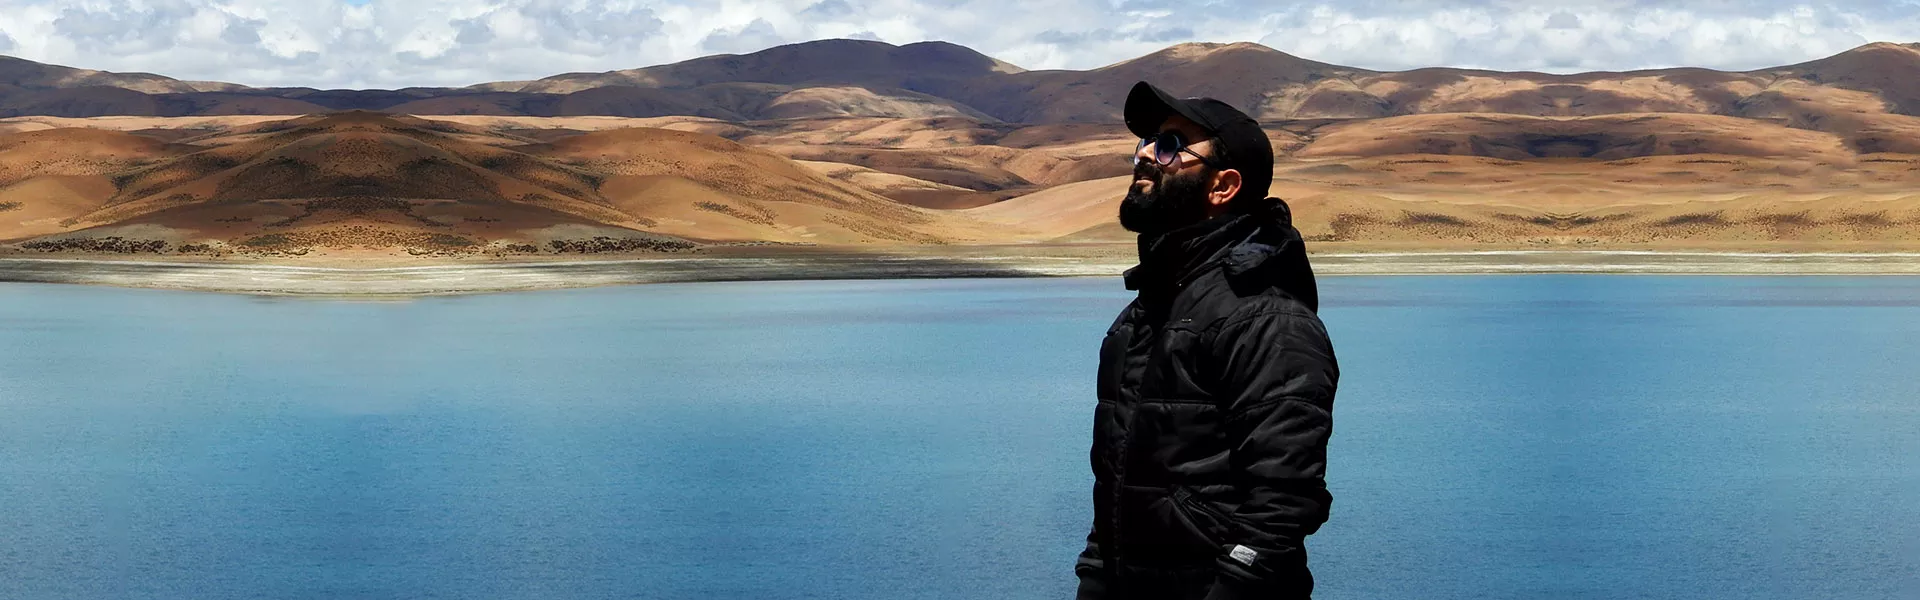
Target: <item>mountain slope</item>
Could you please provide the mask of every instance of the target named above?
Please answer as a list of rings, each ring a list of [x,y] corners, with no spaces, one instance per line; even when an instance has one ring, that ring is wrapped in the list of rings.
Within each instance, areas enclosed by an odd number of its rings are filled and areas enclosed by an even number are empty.
[[[460,88],[411,88],[403,90],[317,90],[305,88],[261,88],[178,81],[155,75],[102,73],[0,57],[0,117],[23,115],[69,116],[132,115],[303,114],[339,110],[378,110],[409,114],[463,114],[513,116],[700,116],[733,121],[850,116],[881,117],[965,116],[979,120],[1025,123],[1116,123],[1127,91],[1134,81],[1149,80],[1179,95],[1208,95],[1226,100],[1265,121],[1363,118],[1465,112],[1565,117],[1647,113],[1694,113],[1792,121],[1794,126],[1837,132],[1868,127],[1849,115],[1920,115],[1920,44],[1875,43],[1815,61],[1747,72],[1687,68],[1560,75],[1438,68],[1383,73],[1308,60],[1255,44],[1188,43],[1096,69],[1027,71],[952,43],[926,42],[898,46],[876,41],[836,39],[785,45],[747,54],[707,56],[677,63],[599,73],[568,73],[531,81],[486,83]]]
[[[781,241],[819,243],[905,242],[939,243],[956,238],[948,219],[901,205],[773,154],[706,134],[652,129],[620,129],[545,143],[469,126],[370,112],[349,112],[243,125],[176,143],[115,131],[54,129],[0,135],[0,239],[47,249],[99,249],[100,240],[137,238],[140,244],[163,244],[168,252],[467,253],[508,249],[516,253],[685,249],[701,243]]]

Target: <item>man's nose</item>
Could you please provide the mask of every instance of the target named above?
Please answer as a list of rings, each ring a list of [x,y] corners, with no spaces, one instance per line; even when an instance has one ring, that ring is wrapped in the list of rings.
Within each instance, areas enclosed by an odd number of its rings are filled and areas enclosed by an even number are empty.
[[[1151,140],[1143,144],[1139,144],[1131,160],[1133,163],[1137,164],[1144,160],[1150,163],[1155,163],[1155,143]]]

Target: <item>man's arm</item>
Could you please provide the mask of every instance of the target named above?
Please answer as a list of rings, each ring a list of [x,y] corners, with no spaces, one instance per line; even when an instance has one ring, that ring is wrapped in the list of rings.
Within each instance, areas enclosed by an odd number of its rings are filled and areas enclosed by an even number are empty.
[[[1323,324],[1299,306],[1276,299],[1256,302],[1224,325],[1213,346],[1220,370],[1220,392],[1226,395],[1228,413],[1224,425],[1231,447],[1230,462],[1244,501],[1229,515],[1238,547],[1226,552],[1216,561],[1216,580],[1207,600],[1247,598],[1302,598],[1310,595],[1313,585],[1302,540],[1326,521],[1331,498],[1324,484],[1327,442],[1332,428],[1331,409],[1338,377],[1337,364]]]
[[[1076,600],[1099,600],[1108,597],[1108,575],[1104,568],[1104,559],[1100,551],[1099,545],[1095,538],[1097,534],[1097,522],[1094,531],[1089,533],[1087,544],[1075,563],[1075,572],[1079,579],[1079,583],[1076,594]]]

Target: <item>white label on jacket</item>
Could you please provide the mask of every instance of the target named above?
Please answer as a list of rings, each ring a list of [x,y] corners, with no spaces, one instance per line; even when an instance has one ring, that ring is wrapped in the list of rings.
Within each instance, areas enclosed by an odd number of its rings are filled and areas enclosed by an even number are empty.
[[[1245,565],[1251,566],[1257,557],[1257,552],[1242,545],[1234,545],[1230,551],[1229,556],[1233,559]]]

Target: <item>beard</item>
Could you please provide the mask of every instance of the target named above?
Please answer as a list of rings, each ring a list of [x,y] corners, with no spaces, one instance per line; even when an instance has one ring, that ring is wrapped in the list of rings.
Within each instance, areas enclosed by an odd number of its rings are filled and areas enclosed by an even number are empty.
[[[1135,167],[1135,180],[1146,178],[1152,181],[1151,191],[1142,193],[1137,187],[1130,187],[1119,208],[1119,222],[1125,229],[1146,236],[1158,235],[1205,220],[1209,205],[1206,200],[1206,185],[1209,174],[1204,169],[1185,176],[1169,173],[1148,164],[1140,164]]]

